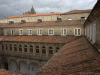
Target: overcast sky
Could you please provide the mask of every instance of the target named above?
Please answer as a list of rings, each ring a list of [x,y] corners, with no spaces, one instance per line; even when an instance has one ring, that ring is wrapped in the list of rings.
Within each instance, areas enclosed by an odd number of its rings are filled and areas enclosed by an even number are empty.
[[[33,6],[37,14],[42,13],[58,12],[63,12],[61,13],[67,12],[71,10],[76,10],[74,9],[78,10],[91,9],[92,9],[97,1],[98,0],[0,0],[0,18],[3,18],[16,15],[21,15],[24,13],[22,12],[30,11],[31,7]]]

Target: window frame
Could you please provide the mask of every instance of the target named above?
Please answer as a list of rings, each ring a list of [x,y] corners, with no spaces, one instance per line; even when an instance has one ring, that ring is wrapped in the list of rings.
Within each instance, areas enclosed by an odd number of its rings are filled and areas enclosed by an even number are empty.
[[[4,35],[7,35],[7,30],[4,30]]]
[[[74,36],[82,36],[81,35],[81,28],[75,28],[74,31]],[[77,35],[75,34],[75,30],[77,30]],[[79,34],[78,29],[80,29],[80,35]]]
[[[54,35],[54,33],[54,28],[50,28],[49,30],[48,28],[48,35],[53,35]],[[50,34],[50,30],[53,30],[53,33],[52,31],[53,34],[51,34]]]
[[[62,28],[61,31],[61,35],[66,35],[67,35],[67,29]],[[62,34],[62,30],[63,30],[63,34]],[[66,29],[66,33],[65,32]],[[65,34],[64,34],[64,33],[65,33]]]
[[[28,35],[31,35],[32,35],[32,30],[33,29],[28,29]],[[31,34],[30,34],[30,30],[31,30]]]
[[[11,35],[15,35],[14,34],[14,30],[12,28],[11,33]],[[13,30],[13,34],[12,33]]]
[[[19,35],[23,35],[23,30],[24,29],[19,29]],[[22,30],[22,34],[20,31]]]
[[[37,35],[41,35],[42,35],[42,29],[39,29],[37,31]],[[40,34],[40,30],[41,30],[41,34]]]
[[[53,54],[53,46],[52,48],[51,46],[52,49],[50,49],[50,46],[49,49],[49,54]],[[51,50],[52,52],[50,52]]]

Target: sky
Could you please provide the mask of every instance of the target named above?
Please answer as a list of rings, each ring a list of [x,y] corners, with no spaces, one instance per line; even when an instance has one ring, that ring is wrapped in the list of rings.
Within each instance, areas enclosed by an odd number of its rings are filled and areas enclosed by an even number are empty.
[[[11,16],[18,15],[22,15],[24,12],[29,11],[30,11],[31,7],[32,7],[32,5],[35,10],[37,14],[43,13],[58,12],[63,12],[61,13],[67,12],[73,10],[79,10],[92,9],[97,1],[98,0],[0,0],[0,18],[10,17]]]

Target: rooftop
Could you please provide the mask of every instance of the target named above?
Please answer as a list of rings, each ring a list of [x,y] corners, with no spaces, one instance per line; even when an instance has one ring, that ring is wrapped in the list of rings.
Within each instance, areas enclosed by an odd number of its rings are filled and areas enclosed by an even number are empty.
[[[86,75],[83,73],[93,73],[91,72],[95,73],[95,75],[99,73],[100,75],[100,54],[95,48],[95,47],[90,44],[85,37],[80,37],[80,38],[70,42],[66,44],[56,53],[54,55],[42,68],[38,71],[37,75],[49,75],[47,74],[52,75],[81,75],[79,74]]]
[[[0,27],[26,27],[39,26],[60,26],[65,25],[63,26],[72,25],[80,25],[84,24],[84,20],[83,22],[79,20],[66,20],[64,21],[44,21],[40,23],[36,22],[27,22],[22,24],[20,23],[14,23],[10,25],[7,23],[0,24]]]
[[[0,36],[0,41],[12,41],[25,42],[35,42],[48,43],[64,43],[64,44],[69,41],[75,40],[76,39],[80,37],[68,36]]]

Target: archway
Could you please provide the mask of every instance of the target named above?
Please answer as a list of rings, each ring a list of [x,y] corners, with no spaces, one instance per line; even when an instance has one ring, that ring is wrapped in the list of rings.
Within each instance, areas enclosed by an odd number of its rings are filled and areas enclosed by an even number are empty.
[[[10,70],[13,71],[17,71],[17,62],[15,60],[11,60],[10,63]]]
[[[27,63],[23,61],[21,61],[20,64],[20,72],[23,74],[29,74],[29,71]]]
[[[36,75],[36,74],[40,68],[38,64],[36,63],[30,63],[30,75]]]
[[[4,69],[8,70],[8,63],[6,61],[4,64]]]

